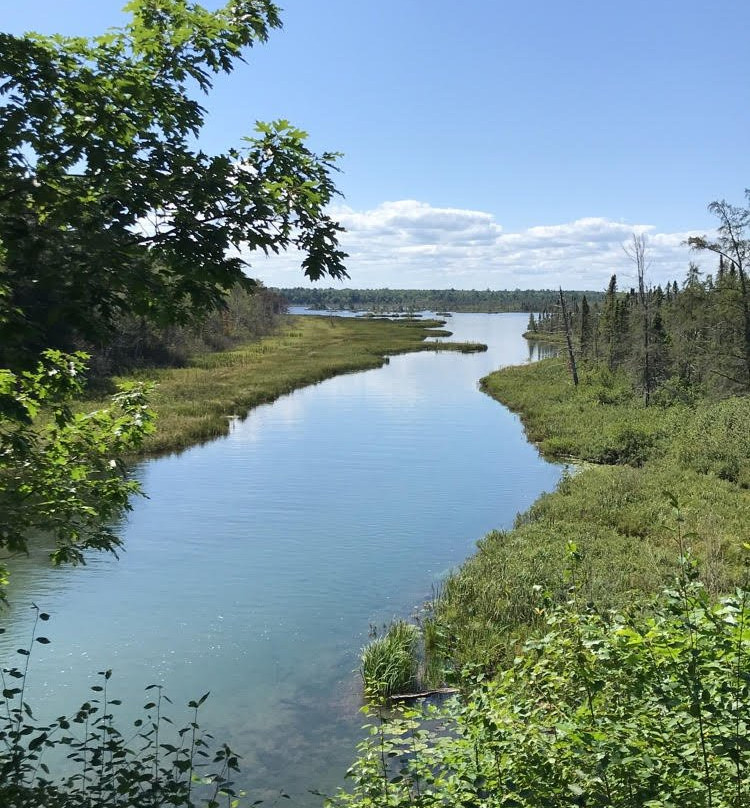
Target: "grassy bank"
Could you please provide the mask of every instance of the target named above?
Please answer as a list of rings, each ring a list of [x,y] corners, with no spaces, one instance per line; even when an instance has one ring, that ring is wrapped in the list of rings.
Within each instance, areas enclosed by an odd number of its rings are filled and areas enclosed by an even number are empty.
[[[644,407],[622,378],[605,373],[582,373],[579,388],[573,388],[564,362],[554,359],[494,373],[482,381],[485,391],[521,414],[528,432],[551,457],[579,457],[578,470],[516,520],[514,530],[493,533],[481,540],[478,551],[444,586],[423,624],[425,650],[433,653],[432,663],[460,669],[461,696],[440,707],[408,704],[379,722],[373,720],[350,773],[352,793],[341,792],[329,807],[482,805],[487,806],[688,806],[692,808],[746,806],[750,785],[750,737],[745,719],[750,701],[747,643],[750,597],[747,589],[750,512],[750,398]],[[381,668],[391,670],[405,653],[397,645]]]
[[[586,461],[575,474],[566,476],[556,491],[540,498],[530,510],[518,517],[513,530],[493,532],[479,542],[478,551],[445,585],[435,605],[435,620],[444,650],[460,666],[467,662],[492,666],[506,662],[518,647],[513,638],[521,638],[540,623],[539,590],[558,602],[565,600],[570,584],[568,547],[572,545],[578,560],[576,578],[582,597],[601,606],[619,606],[655,592],[672,579],[681,550],[689,545],[701,561],[701,574],[710,593],[729,591],[742,575],[741,544],[750,537],[750,399],[644,407],[623,378],[606,373],[583,373],[580,387],[573,388],[564,361],[555,358],[527,366],[504,369],[483,379],[483,390],[520,414],[529,436],[550,459],[577,458]]]
[[[157,429],[144,446],[144,454],[177,450],[227,433],[231,416],[244,417],[252,407],[269,402],[293,390],[339,374],[382,366],[388,355],[425,350],[455,350],[469,352],[487,348],[474,343],[425,343],[427,337],[450,335],[441,329],[442,321],[401,320],[397,321],[325,317],[289,317],[277,334],[229,351],[205,354],[193,358],[187,367],[146,370],[126,378],[156,382],[151,399],[158,416]],[[89,399],[82,406],[88,409],[106,405],[104,400]]]

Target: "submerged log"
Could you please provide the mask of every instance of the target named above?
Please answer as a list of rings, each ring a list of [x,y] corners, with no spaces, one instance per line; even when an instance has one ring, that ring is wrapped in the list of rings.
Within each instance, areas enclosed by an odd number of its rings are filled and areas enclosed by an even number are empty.
[[[435,695],[448,695],[458,693],[460,689],[451,687],[444,687],[415,693],[397,694],[390,696],[391,701],[406,701],[429,697]]]

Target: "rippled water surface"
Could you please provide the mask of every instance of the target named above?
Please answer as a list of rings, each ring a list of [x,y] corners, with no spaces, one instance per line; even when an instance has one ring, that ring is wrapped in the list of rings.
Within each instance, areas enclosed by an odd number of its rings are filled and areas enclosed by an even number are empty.
[[[24,561],[13,570],[11,600],[1,647],[7,663],[28,633],[31,600],[53,615],[45,630],[53,643],[35,648],[30,699],[39,712],[55,715],[71,711],[83,701],[98,669],[113,668],[113,687],[128,705],[140,705],[145,684],[163,683],[177,706],[211,688],[203,723],[243,755],[243,783],[255,797],[272,801],[282,788],[298,804],[320,804],[307,789],[332,790],[341,782],[359,734],[358,650],[367,640],[368,625],[409,613],[429,595],[433,584],[471,553],[476,540],[493,528],[510,526],[516,513],[558,482],[560,469],[543,461],[524,438],[518,418],[477,390],[478,379],[497,367],[530,360],[529,348],[521,337],[528,315],[456,315],[447,322],[456,339],[487,342],[487,354],[421,353],[395,357],[382,369],[342,376],[296,392],[251,412],[227,437],[175,455],[143,463],[135,470],[149,498],[138,500],[122,528],[126,549],[119,560],[94,554],[85,568],[49,569],[39,557]]]

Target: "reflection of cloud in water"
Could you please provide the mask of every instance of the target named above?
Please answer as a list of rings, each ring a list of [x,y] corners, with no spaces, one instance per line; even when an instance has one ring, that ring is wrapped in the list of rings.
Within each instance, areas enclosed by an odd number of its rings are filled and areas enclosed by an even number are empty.
[[[277,429],[295,430],[304,417],[305,413],[305,402],[302,394],[305,388],[284,395],[271,403],[261,405],[249,411],[245,417],[239,417],[233,420],[230,429],[231,440],[246,443],[254,443],[265,437],[265,432],[270,420]]]
[[[316,420],[316,412],[334,407],[345,412],[352,412],[363,406],[392,412],[394,406],[412,410],[427,394],[413,366],[413,361],[419,355],[394,356],[385,367],[338,375],[317,384],[301,388],[272,402],[251,410],[245,418],[235,420],[230,431],[231,441],[246,444],[268,440],[271,429],[277,438],[293,437],[303,423]]]
[[[510,362],[523,362],[526,358],[526,344],[519,336],[528,315],[506,315],[502,317],[459,313],[454,316],[449,324],[453,334],[447,340],[484,342],[491,344],[488,353],[472,354],[444,351],[426,351],[390,356],[386,365],[379,368],[342,374],[292,392],[267,405],[263,405],[251,411],[246,418],[236,420],[231,429],[232,440],[242,443],[256,443],[267,438],[271,429],[278,430],[279,438],[292,436],[299,426],[315,419],[317,410],[332,407],[345,413],[363,409],[393,417],[395,407],[405,412],[417,410],[426,400],[444,400],[446,404],[461,390],[475,389],[480,378],[501,365]],[[498,339],[498,325],[505,325],[508,333]],[[509,352],[511,338],[518,346]]]
[[[402,407],[414,407],[425,395],[424,383],[415,372],[415,366],[424,355],[414,354],[403,356],[396,356],[391,358],[388,365],[382,369],[380,373],[368,373],[362,380],[363,392],[376,403],[380,401],[385,406],[392,406],[394,402],[398,402]]]

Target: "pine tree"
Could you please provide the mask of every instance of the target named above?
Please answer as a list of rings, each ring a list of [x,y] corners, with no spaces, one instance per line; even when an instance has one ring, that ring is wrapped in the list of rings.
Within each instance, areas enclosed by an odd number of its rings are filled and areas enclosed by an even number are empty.
[[[593,335],[593,329],[592,318],[588,301],[586,296],[584,295],[581,302],[580,313],[580,333],[579,335],[581,356],[585,358],[589,357],[592,351]]]
[[[601,347],[602,354],[611,370],[616,367],[617,321],[617,282],[616,275],[612,274],[603,304],[602,310],[599,320],[598,337],[598,343]]]

